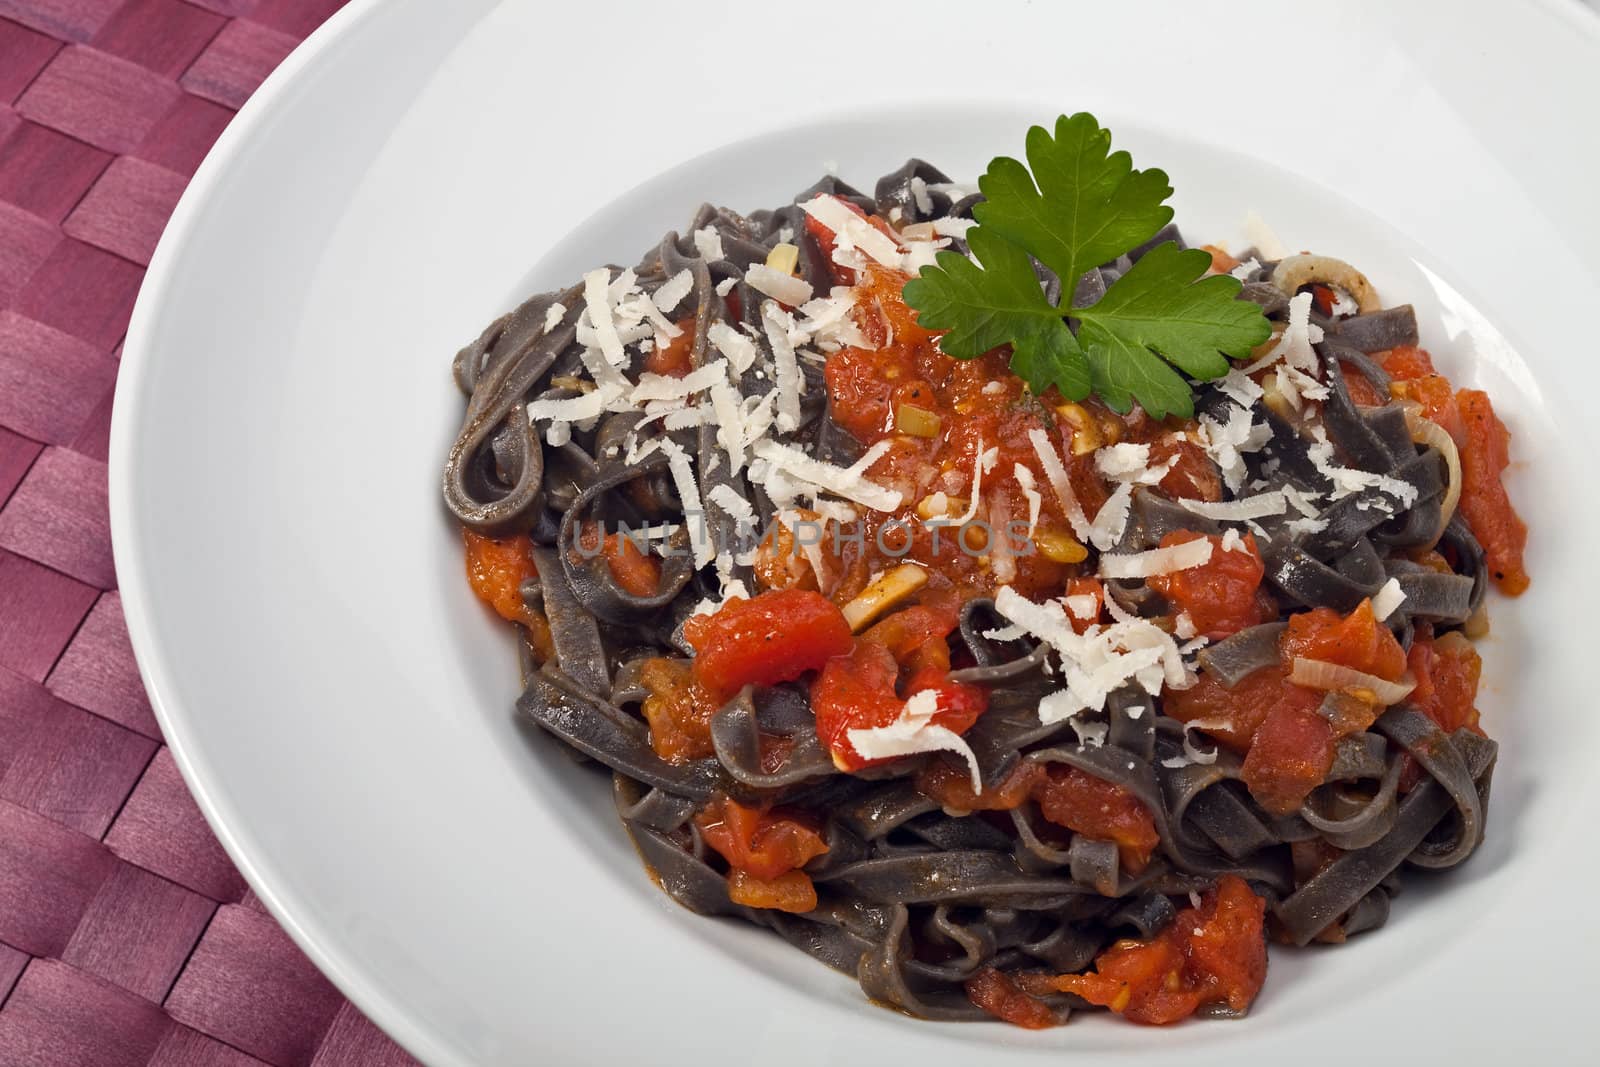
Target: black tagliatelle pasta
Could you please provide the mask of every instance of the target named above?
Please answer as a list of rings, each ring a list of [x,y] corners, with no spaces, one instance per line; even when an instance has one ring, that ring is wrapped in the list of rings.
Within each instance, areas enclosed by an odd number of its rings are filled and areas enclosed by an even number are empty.
[[[1271,322],[1271,338],[1197,390],[1192,419],[1030,389],[1007,368],[1008,345],[970,362],[950,359],[902,300],[903,284],[944,250],[961,256],[985,198],[916,159],[879,181],[871,197],[828,177],[777,209],[744,215],[706,205],[629,269],[601,268],[567,289],[537,295],[489,326],[453,363],[467,417],[445,465],[444,500],[465,530],[473,587],[520,631],[525,685],[518,712],[611,776],[620,819],[663,889],[691,911],[753,922],[858,981],[867,995],[931,1020],[999,1017],[1031,1027],[1064,1021],[1072,1008],[1102,1006],[1144,1023],[1245,1010],[1265,974],[1265,941],[1339,941],[1383,924],[1406,869],[1440,870],[1466,861],[1482,838],[1496,747],[1479,729],[1474,704],[1485,591],[1515,520],[1499,484],[1505,431],[1476,429],[1477,394],[1452,391],[1421,350],[1411,307],[1381,308],[1370,282],[1347,264],[1326,257],[1212,253],[1212,267]],[[1154,249],[1184,244],[1170,224],[1077,279],[1033,262],[1042,294],[1065,309],[1103,298]]]

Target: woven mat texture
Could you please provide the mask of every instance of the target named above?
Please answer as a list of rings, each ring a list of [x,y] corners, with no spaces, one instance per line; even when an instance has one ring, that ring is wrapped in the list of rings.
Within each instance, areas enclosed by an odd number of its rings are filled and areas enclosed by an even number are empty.
[[[268,916],[213,838],[164,747],[130,651],[110,551],[106,496],[108,429],[121,340],[143,273],[170,210],[219,132],[274,66],[340,5],[340,0],[0,0],[0,1067],[391,1067],[415,1062],[346,1002]]]

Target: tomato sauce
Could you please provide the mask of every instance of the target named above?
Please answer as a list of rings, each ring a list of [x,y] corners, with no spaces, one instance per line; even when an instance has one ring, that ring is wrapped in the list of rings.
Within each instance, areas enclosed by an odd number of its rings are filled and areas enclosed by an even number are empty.
[[[1018,993],[1036,998],[1051,992],[1071,993],[1138,1023],[1163,1026],[1191,1016],[1203,1006],[1220,1005],[1239,1015],[1248,1009],[1265,980],[1267,961],[1264,927],[1265,904],[1239,877],[1227,875],[1195,905],[1181,910],[1167,928],[1149,940],[1121,940],[1096,958],[1094,972],[1053,976],[1038,974],[1020,975],[1009,990],[986,978],[975,990],[970,983],[967,992],[974,1003],[999,1017],[1026,1026],[1042,1018],[1038,1009],[1015,1003]]]
[[[1430,355],[1418,347],[1393,348],[1382,360],[1385,370],[1397,379],[1392,388],[1396,396],[1419,402],[1423,416],[1439,424],[1455,440],[1460,454],[1463,477],[1459,511],[1484,550],[1491,578],[1502,592],[1515,597],[1528,587],[1529,580],[1523,561],[1527,529],[1511,502],[1503,484],[1503,474],[1509,464],[1509,433],[1495,412],[1487,394],[1479,390],[1453,390],[1448,380],[1434,369]]]
[[[1218,640],[1263,621],[1268,607],[1275,617],[1275,607],[1264,606],[1259,591],[1264,572],[1264,565],[1253,534],[1243,535],[1242,548],[1224,549],[1222,537],[1190,531],[1173,531],[1162,538],[1160,546],[1165,548],[1205,538],[1212,543],[1212,557],[1203,565],[1150,578],[1148,584],[1167,597],[1174,609],[1188,615],[1197,633],[1213,640]]]

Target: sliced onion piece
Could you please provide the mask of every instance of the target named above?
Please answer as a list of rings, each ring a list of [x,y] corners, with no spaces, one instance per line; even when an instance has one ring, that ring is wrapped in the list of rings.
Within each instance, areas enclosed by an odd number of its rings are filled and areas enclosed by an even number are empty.
[[[1270,280],[1284,295],[1293,296],[1305,285],[1315,283],[1331,285],[1348,293],[1355,299],[1362,314],[1381,310],[1382,305],[1374,288],[1364,274],[1345,261],[1329,256],[1303,254],[1285,257],[1276,265]]]
[[[1394,682],[1342,665],[1320,660],[1297,656],[1294,660],[1289,680],[1293,684],[1320,690],[1348,692],[1364,691],[1372,694],[1374,700],[1381,706],[1389,706],[1398,703],[1411,693],[1416,685],[1415,679],[1408,674],[1400,682]]]
[[[1412,440],[1435,448],[1444,458],[1447,468],[1447,481],[1438,527],[1430,543],[1437,543],[1453,515],[1459,502],[1463,479],[1459,449],[1451,435],[1438,424],[1408,409],[1406,415]]]

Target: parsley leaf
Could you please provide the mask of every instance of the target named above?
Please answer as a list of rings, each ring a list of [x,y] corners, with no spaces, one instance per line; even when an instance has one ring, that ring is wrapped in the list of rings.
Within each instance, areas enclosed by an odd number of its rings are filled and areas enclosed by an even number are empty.
[[[1134,171],[1127,151],[1110,152],[1111,137],[1090,114],[1082,113],[1058,118],[1054,139],[1042,126],[1031,127],[1026,138],[1026,154],[1033,173],[1013,158],[996,157],[978,183],[987,199],[973,210],[976,221],[1026,250],[1058,275],[1066,289],[1087,270],[1112,260],[1151,238],[1173,218],[1173,210],[1161,203],[1173,193],[1164,171]]]
[[[1211,261],[1203,250],[1181,250],[1170,241],[1146,253],[1093,304],[1078,308],[1054,305],[1045,297],[1033,261],[1053,270],[1069,295],[1081,275],[1144,244],[1173,218],[1164,202],[1173,192],[1162,170],[1135,171],[1128,153],[1110,151],[1110,134],[1088,113],[1059,117],[1053,136],[1041,126],[1029,130],[1025,147],[1031,170],[1012,158],[995,158],[978,184],[987,198],[973,210],[978,225],[967,234],[975,261],[946,251],[905,286],[904,297],[926,328],[947,331],[940,344],[947,355],[968,360],[1009,342],[1013,349],[1011,368],[1038,393],[1054,384],[1067,399],[1078,400],[1095,391],[1113,410],[1125,411],[1136,401],[1155,417],[1193,414],[1193,390],[1178,370],[1202,381],[1227,373],[1229,356],[1242,357],[1270,335],[1270,325],[1256,304],[1237,300],[1240,282],[1225,275],[1203,277]],[[1066,323],[1078,320],[1076,337]]]
[[[1087,396],[1092,381],[1087,360],[1064,320],[1060,309],[1047,300],[1029,256],[1023,249],[980,227],[968,231],[969,246],[982,267],[956,252],[939,252],[935,269],[927,269],[904,285],[904,300],[918,310],[919,323],[928,329],[949,330],[940,341],[943,352],[955,358],[972,359],[1006,343],[1014,345],[1012,368],[1040,391],[1054,383],[1066,396]]]
[[[1212,380],[1228,373],[1228,355],[1243,356],[1270,336],[1270,326],[1255,303],[1234,299],[1242,284],[1227,275],[1204,276],[1211,262],[1210,254],[1200,249],[1181,250],[1169,241],[1147,252],[1092,305],[1071,311],[1081,322],[1078,340],[1088,353],[1095,391],[1114,410],[1127,411],[1132,397],[1157,419],[1173,412],[1190,418],[1193,412],[1191,387],[1166,364],[1171,363],[1195,379]]]

